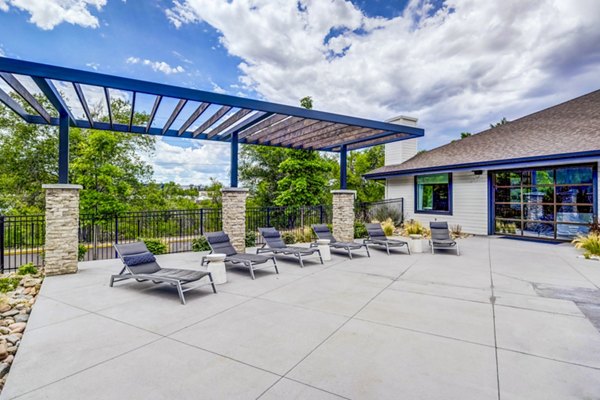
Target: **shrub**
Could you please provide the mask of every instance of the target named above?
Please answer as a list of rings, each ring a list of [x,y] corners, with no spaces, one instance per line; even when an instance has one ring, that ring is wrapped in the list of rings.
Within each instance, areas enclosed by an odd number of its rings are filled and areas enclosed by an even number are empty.
[[[404,224],[404,229],[407,235],[422,235],[425,233],[425,229],[421,223],[419,221],[411,219]]]
[[[209,251],[210,251],[210,247],[206,238],[206,237],[202,236],[192,240],[192,251],[196,252]]]
[[[354,226],[354,238],[366,238],[368,235],[367,228],[366,230],[365,224],[359,221],[355,221]]]
[[[151,238],[149,239],[142,239],[149,251],[155,255],[158,255],[167,253],[168,249],[167,244],[162,241],[161,239]]]
[[[313,241],[313,233],[312,228],[308,226],[304,226],[304,227],[300,229],[300,231],[295,234],[295,242],[298,243],[308,243]]]
[[[78,261],[83,261],[88,250],[86,246],[82,244],[79,244],[78,247]]]
[[[18,286],[21,280],[21,278],[17,277],[4,277],[0,278],[0,292],[3,293],[9,292],[15,290]]]
[[[256,244],[256,233],[251,231],[247,231],[245,235],[245,247],[254,247]]]
[[[38,269],[32,262],[25,264],[20,266],[17,271],[17,275],[23,276],[24,275],[35,275],[38,273]]]
[[[391,218],[387,218],[382,224],[382,228],[386,236],[392,236],[395,230],[395,226],[393,221]]]
[[[296,243],[296,240],[295,235],[291,232],[284,232],[282,235],[282,240],[283,240],[285,244],[292,244]]]
[[[600,256],[600,234],[591,233],[586,236],[580,236],[573,240],[572,242],[577,249],[585,249],[584,257],[588,258],[592,256]]]
[[[462,235],[462,226],[458,224],[451,226],[451,230],[450,228],[451,234],[455,237],[460,238]]]
[[[391,219],[393,224],[398,227],[403,221],[403,215],[401,211],[396,207],[387,204],[378,205],[373,207],[371,214],[373,219],[379,221],[386,221],[387,219]]]

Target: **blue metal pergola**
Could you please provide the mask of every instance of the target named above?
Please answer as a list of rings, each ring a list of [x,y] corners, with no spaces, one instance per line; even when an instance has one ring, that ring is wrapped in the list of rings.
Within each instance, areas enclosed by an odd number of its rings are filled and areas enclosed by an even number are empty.
[[[69,155],[69,128],[73,127],[225,142],[231,142],[231,187],[238,187],[238,144],[262,145],[288,148],[334,152],[340,153],[340,187],[346,189],[346,165],[347,151],[423,136],[424,129],[313,110],[198,90],[79,70],[0,57],[0,76],[12,90],[7,91],[0,89],[0,101],[28,123],[59,126],[59,183],[68,183]],[[130,116],[127,123],[115,121],[111,108],[111,91],[127,91],[132,94]],[[106,103],[108,122],[96,120],[85,97],[85,88],[100,89]],[[147,123],[143,125],[135,124],[136,100],[141,95],[155,96]],[[77,117],[61,92],[56,87],[72,87],[83,113],[82,117]],[[31,79],[56,110],[46,110],[26,86],[25,79]],[[162,126],[153,126],[158,109],[167,107],[170,115]],[[177,127],[175,121],[185,117],[182,112],[187,104],[194,102],[198,104]],[[20,96],[35,113],[28,112],[13,98],[14,94]],[[166,106],[163,100],[171,98],[177,102],[174,107]]]

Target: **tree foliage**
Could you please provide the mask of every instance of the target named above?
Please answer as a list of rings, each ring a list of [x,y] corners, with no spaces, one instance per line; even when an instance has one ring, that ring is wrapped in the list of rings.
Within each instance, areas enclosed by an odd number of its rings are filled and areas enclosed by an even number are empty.
[[[490,124],[490,128],[494,128],[508,123],[511,122],[507,120],[506,117],[503,117],[499,122]]]

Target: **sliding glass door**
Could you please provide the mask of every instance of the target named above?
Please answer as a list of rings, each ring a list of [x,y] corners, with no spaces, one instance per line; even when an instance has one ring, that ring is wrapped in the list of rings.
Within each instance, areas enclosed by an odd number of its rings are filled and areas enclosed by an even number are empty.
[[[596,175],[595,166],[591,165],[570,166],[498,171],[492,173],[493,195],[494,233],[498,234],[547,239],[569,240],[576,236],[587,232],[594,215],[594,180]]]

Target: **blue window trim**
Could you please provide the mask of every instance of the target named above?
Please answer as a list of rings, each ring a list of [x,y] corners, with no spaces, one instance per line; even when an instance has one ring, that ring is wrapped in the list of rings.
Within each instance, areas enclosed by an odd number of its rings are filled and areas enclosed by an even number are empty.
[[[434,175],[440,175],[440,173],[414,175],[414,184],[413,188],[414,196],[414,213],[417,214],[445,215],[453,215],[453,186],[452,173],[447,171],[448,179],[448,211],[441,211],[429,210],[423,211],[417,209],[417,178],[420,177]]]

